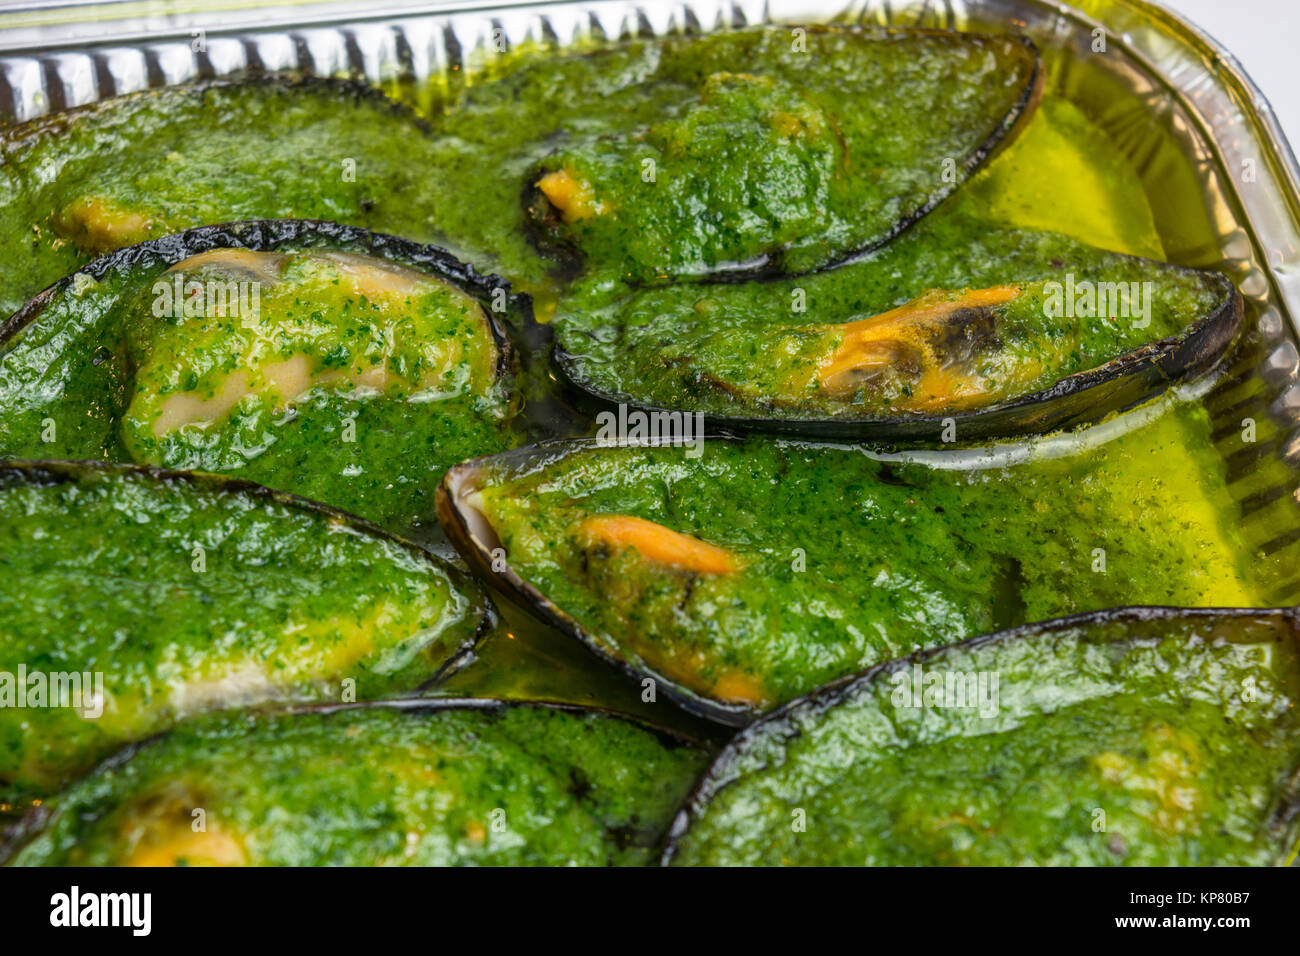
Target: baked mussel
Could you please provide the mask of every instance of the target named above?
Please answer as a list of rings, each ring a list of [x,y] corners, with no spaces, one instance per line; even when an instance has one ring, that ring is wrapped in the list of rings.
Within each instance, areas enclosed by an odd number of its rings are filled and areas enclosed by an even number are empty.
[[[439,558],[360,519],[325,506],[240,480],[131,466],[83,462],[0,463],[0,729],[0,803],[50,794],[125,743],[140,740],[201,712],[274,703],[363,700],[414,692],[462,664],[495,618],[490,600],[470,577]]]
[[[708,761],[706,750],[684,738],[611,712],[584,708],[478,699],[405,702],[301,709],[297,712],[207,717],[188,723],[159,738],[134,746],[28,815],[9,835],[10,865],[296,865],[636,865],[651,861],[673,814]]]
[[[640,41],[535,67],[599,92],[608,119],[558,123],[546,141],[548,150],[526,173],[523,199],[527,224],[544,252],[577,261],[580,268],[643,285],[666,280],[797,274],[819,269],[884,244],[952,192],[1032,114],[1042,83],[1042,65],[1027,38],[944,31],[803,26],[765,26],[713,34]],[[565,101],[565,83],[552,80],[547,100]],[[516,87],[528,78],[510,76]]]
[[[720,754],[675,821],[664,861],[675,865],[1128,865],[1132,866],[1285,865],[1295,856],[1300,824],[1300,625],[1295,610],[1147,608],[1110,610],[1036,624],[892,661],[793,701],[740,733]]]
[[[1099,250],[1062,234],[992,225],[959,209],[936,212],[885,247],[859,261],[819,274],[778,281],[705,286],[685,284],[628,290],[593,281],[561,301],[554,321],[558,372],[597,404],[700,413],[715,427],[851,440],[967,440],[1039,434],[1097,421],[1208,371],[1229,347],[1242,323],[1242,297],[1227,276]]]
[[[1053,457],[1045,452],[1018,462],[878,455],[858,447],[767,439],[605,443],[601,439],[546,443],[459,465],[446,473],[437,508],[448,536],[481,577],[639,682],[643,697],[666,698],[707,719],[735,726],[830,681],[904,654],[1030,621],[1133,603],[1248,604],[1254,587],[1237,558],[1238,546],[1219,521],[1223,502],[1207,500],[1193,477],[1177,480],[1149,447],[1180,438],[1167,414],[1078,456]],[[1042,505],[1058,499],[1072,502],[1069,517]]]
[[[332,504],[407,535],[432,515],[434,489],[442,471],[454,462],[511,446],[515,358],[504,322],[522,323],[529,306],[498,277],[480,274],[437,248],[334,223],[274,219],[203,227],[119,250],[88,265],[42,292],[0,327],[0,457],[97,459],[232,474]]]
[[[132,93],[41,118],[0,131],[0,259],[7,265],[0,286],[0,314],[8,315],[34,294],[102,253],[201,225],[255,218],[325,219],[428,241],[436,239],[428,210],[420,203],[422,174],[418,156],[429,136],[427,125],[415,112],[365,84],[346,80],[264,75],[201,82]]]

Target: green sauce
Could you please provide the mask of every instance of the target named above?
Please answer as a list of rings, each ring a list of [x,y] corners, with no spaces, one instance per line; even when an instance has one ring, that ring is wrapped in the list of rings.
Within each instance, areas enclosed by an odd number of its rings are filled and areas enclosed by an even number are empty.
[[[688,865],[1277,865],[1288,861],[1297,840],[1295,773],[1300,766],[1300,659],[1294,618],[1277,613],[1196,616],[1175,612],[1154,619],[1131,615],[1038,628],[898,662],[842,691],[825,693],[749,730],[712,767],[681,825],[671,861]]]
[[[138,740],[203,710],[280,700],[335,701],[366,699],[415,690],[470,649],[490,607],[473,582],[425,553],[343,517],[210,478],[158,478],[141,471],[77,466],[0,466],[0,740],[0,793],[49,793],[127,741]],[[35,683],[63,673],[91,675],[78,700],[35,697]],[[17,683],[21,667],[29,674],[27,693]],[[88,684],[100,690],[98,717]]]
[[[554,325],[570,378],[605,396],[638,404],[740,417],[870,417],[944,413],[996,404],[1044,389],[1069,375],[1093,369],[1147,343],[1181,335],[1190,324],[1225,306],[1234,292],[1222,277],[1098,250],[1060,234],[990,225],[959,208],[936,212],[883,249],[858,262],[818,274],[773,282],[703,286],[682,284],[627,294],[620,286],[597,278],[560,302]]]
[[[622,865],[646,863],[705,759],[705,754],[616,717],[527,706],[508,706],[497,709],[344,709],[328,715],[233,717],[193,722],[148,745],[123,764],[96,772],[51,802],[42,832],[12,860],[16,865],[231,864],[290,865]],[[196,811],[203,811],[204,831],[195,832]]]
[[[473,296],[428,270],[362,252],[356,244],[308,247],[307,237],[266,252],[220,247],[171,264],[159,254],[112,269],[97,281],[84,272],[56,289],[31,322],[0,350],[0,392],[7,412],[0,421],[0,455],[35,458],[91,458],[229,473],[336,505],[406,535],[431,519],[434,487],[443,470],[458,460],[510,447],[514,396],[490,316]]]
[[[634,189],[644,222],[618,220],[590,252],[605,263],[621,256],[653,269],[780,255],[789,268],[804,268],[887,237],[892,229],[956,187],[1019,114],[1036,64],[1029,48],[1016,40],[947,34],[894,36],[867,31],[756,29],[711,36],[635,42],[590,55],[501,57],[486,74],[447,93],[435,109],[433,139],[419,119],[372,90],[336,81],[259,80],[146,91],[21,126],[0,141],[0,254],[10,266],[0,292],[0,315],[98,253],[197,225],[255,218],[319,218],[440,243],[529,285],[545,285],[557,263],[532,248],[522,195],[545,160],[605,149],[654,148],[663,175],[643,182],[639,155],[624,169],[616,156],[599,162],[617,178],[607,183],[610,201],[632,213]],[[743,188],[718,198],[730,223],[722,227],[676,215],[701,183],[766,168],[764,180],[780,186],[759,216]],[[711,176],[702,176],[696,157],[675,148],[687,134],[736,147]],[[758,123],[790,148],[776,157],[770,149],[736,145]],[[854,110],[843,110],[845,90],[854,92]],[[928,108],[936,96],[951,104],[945,111]],[[604,100],[605,110],[592,114],[593,97]]]
[[[897,306],[933,287],[1043,282],[1078,263],[1076,278],[1158,279],[1150,335],[1177,333],[1207,302],[1199,280],[1096,251],[1193,261],[1221,235],[1203,215],[1205,175],[1161,125],[1116,129],[1137,98],[1092,62],[1045,49],[1057,86],[1018,141],[933,214],[861,265],[776,283],[628,291],[621,263],[649,278],[741,262],[802,269],[908,218],[908,204],[951,188],[937,154],[915,152],[911,126],[995,115],[931,109],[935,97],[986,96],[982,85],[909,76],[926,106],[899,110],[880,184],[829,173],[826,161],[847,153],[825,133],[841,109],[877,124],[899,101],[861,96],[848,111],[839,88],[870,77],[853,58],[815,58],[820,44],[861,42],[811,33],[812,62],[794,58],[788,29],[695,38],[622,43],[593,57],[531,50],[490,58],[483,73],[456,72],[430,111],[436,136],[380,98],[333,84],[256,83],[144,93],[10,131],[0,146],[0,308],[7,309],[103,250],[194,224],[256,216],[315,216],[438,242],[538,295],[541,318],[566,294],[556,330],[585,373],[611,390],[754,408],[808,358],[793,349],[778,381],[741,336],[655,335],[653,302],[689,323],[698,304],[744,330],[771,306],[781,336],[802,324],[830,325]],[[1267,416],[1263,385],[1254,379],[1202,400],[1190,394],[1033,450],[1027,462],[966,468],[961,453],[920,454],[920,464],[849,448],[770,442],[707,444],[704,459],[612,449],[578,456],[485,496],[516,570],[574,615],[604,649],[699,699],[738,704],[749,716],[832,677],[911,650],[1054,614],[1133,602],[1239,605],[1294,602],[1294,476],[1274,453],[1287,437]],[[842,810],[826,846],[783,843],[791,807],[776,800],[746,830],[737,802],[682,860],[735,861],[748,832],[783,858],[837,861],[836,838],[852,861],[1276,861],[1277,843],[1258,829],[1284,764],[1266,719],[1245,717],[1271,743],[1259,753],[1204,700],[1216,686],[1197,671],[1187,707],[1154,681],[1140,695],[1085,702],[1075,722],[1036,718],[1023,739],[998,730],[1014,765],[978,789],[989,762],[958,720],[926,763],[879,759],[848,798],[834,792],[810,814],[810,832]],[[520,754],[471,765],[448,759],[437,787],[422,775],[427,749],[394,753],[407,731],[365,718],[384,748],[328,729],[329,718],[272,718],[252,729],[244,719],[190,722],[137,758],[75,786],[23,861],[124,862],[133,855],[128,833],[146,832],[156,861],[256,862],[492,861],[639,861],[680,793],[642,792],[660,780],[689,780],[696,764],[658,771],[634,739],[612,733],[582,757],[603,773],[636,766],[624,811],[517,839],[478,840],[495,773],[537,782]],[[393,392],[363,398],[336,383],[319,387],[285,419],[276,403],[252,401],[199,436],[159,441],[151,429],[169,395],[200,390],[211,400],[242,330],[149,325],[136,272],[76,278],[0,358],[0,454],[162,461],[222,469],[342,504],[406,532],[424,522],[431,487],[445,463],[504,447],[496,390],[458,392],[451,421],[430,429],[412,377],[394,369]],[[163,535],[178,547],[144,561],[141,581],[172,589],[125,603],[110,634],[66,628],[50,654],[117,655],[117,634],[186,625],[266,608],[267,629],[294,608],[317,616],[389,579],[389,566],[342,530],[300,529],[259,513],[236,548],[249,561],[216,592],[184,588],[192,541],[231,529],[204,506]],[[508,614],[473,667],[459,671],[436,692],[614,702],[667,722],[691,720],[539,624]],[[68,541],[42,541],[73,569],[47,580],[28,557],[0,572],[41,603],[13,605],[21,635],[37,634],[71,580],[117,585],[116,538],[152,547],[159,522],[133,499],[120,509],[62,511]],[[581,521],[600,514],[641,516],[736,556],[735,574],[683,573],[577,532]],[[0,732],[0,747],[41,792],[84,755],[106,753],[102,727],[60,712],[37,733]],[[739,231],[680,213],[700,156],[678,148],[684,130],[716,148],[716,168],[798,185],[788,196],[749,195],[740,183],[708,180],[728,212],[771,201]],[[1093,364],[1135,343],[1125,326],[1074,323],[1066,330],[1022,324],[1010,346],[1049,358],[1053,376]],[[567,165],[621,216],[558,224],[536,205],[538,176]],[[370,342],[358,301],[343,322],[280,337],[281,347],[310,353],[314,369],[362,370],[367,348],[337,353],[347,337]],[[276,695],[334,701],[343,675],[270,630],[252,635],[256,650],[303,678]],[[1192,780],[1203,800],[1159,831],[1161,768],[1185,766],[1240,784],[1239,804]],[[1116,829],[1109,835],[1021,812],[999,821],[993,807],[1013,801],[1017,779],[1064,815],[1106,797]],[[129,691],[157,685],[167,646],[130,642]],[[186,666],[228,666],[227,643],[179,631]],[[272,311],[273,322],[311,302],[342,304],[335,290],[296,284]],[[570,719],[505,735],[559,748],[583,737]],[[195,805],[219,808],[216,843],[185,844]],[[905,203],[861,204],[848,224],[840,199],[901,186]],[[887,805],[912,828],[896,848],[873,843]],[[374,694],[405,691],[434,667],[432,660],[372,684]],[[949,789],[980,808],[968,821],[936,815]],[[174,720],[165,707],[127,710],[135,733]],[[644,805],[635,851],[610,836]],[[424,331],[458,327],[453,313],[407,316]],[[572,793],[538,782],[543,803],[569,811]],[[47,526],[38,513],[13,513],[18,538]],[[468,794],[475,809],[444,820],[447,794]],[[1226,655],[1226,671],[1244,673],[1259,662]],[[1066,770],[1042,757],[1058,736]],[[535,375],[526,394],[549,398],[549,382]],[[284,537],[301,561],[265,550]],[[291,808],[292,826],[273,825],[278,806]],[[836,249],[801,240],[823,229]],[[795,287],[806,293],[806,313],[791,310]],[[570,289],[575,251],[587,273]],[[640,176],[649,157],[659,174],[654,186]],[[280,559],[292,576],[265,584]],[[878,770],[887,802],[870,802]],[[1206,820],[1230,821],[1216,843]],[[372,776],[350,776],[344,752]],[[658,368],[666,349],[684,370]],[[791,777],[775,793],[804,792]],[[350,419],[359,442],[341,440]]]
[[[435,94],[430,109],[435,132],[422,193],[449,249],[547,298],[578,251],[587,273],[615,273],[653,279],[667,273],[691,274],[742,264],[801,272],[877,241],[961,184],[988,148],[1011,131],[1035,69],[1028,47],[1004,38],[768,27],[626,43],[566,56],[535,49],[489,57],[477,72]],[[535,189],[540,178],[568,166],[610,215],[565,223]],[[700,215],[705,194],[717,215]]]
[[[1234,506],[1201,476],[1218,468],[1209,449],[1196,443],[1205,421],[1195,407],[1183,406],[1084,453],[1054,458],[1049,447],[1024,449],[1028,461],[980,464],[980,453],[930,452],[915,463],[854,448],[775,441],[704,441],[702,456],[693,459],[681,448],[586,448],[512,475],[487,468],[478,504],[505,546],[510,568],[571,616],[604,651],[681,689],[690,698],[760,711],[836,678],[903,654],[1033,620],[1126,604],[1237,606],[1251,603],[1269,562],[1249,562],[1233,528],[1220,517]],[[591,520],[621,515],[653,523],[731,556],[719,564],[708,551],[674,560],[655,540],[624,538]],[[1196,465],[1172,472],[1165,455],[1177,447]]]
[[[637,86],[658,87],[666,101],[653,119],[624,116],[623,104],[638,105],[648,95],[627,85],[610,93],[602,117],[594,122],[558,114],[549,151],[528,178],[538,192],[529,208],[530,224],[552,240],[580,250],[589,268],[639,282],[746,267],[785,273],[806,272],[885,239],[952,189],[1004,134],[1029,102],[1037,65],[1032,48],[1013,39],[954,34],[766,28],[645,44]],[[601,53],[588,55],[590,73],[607,70],[612,58]]]
[[[103,252],[198,225],[259,218],[323,219],[428,240],[434,231],[424,208],[411,200],[419,194],[424,171],[416,158],[428,131],[415,114],[370,89],[344,81],[273,79],[202,84],[132,94],[21,126],[0,137],[0,257],[7,265],[0,287],[0,314],[7,315],[31,295]]]

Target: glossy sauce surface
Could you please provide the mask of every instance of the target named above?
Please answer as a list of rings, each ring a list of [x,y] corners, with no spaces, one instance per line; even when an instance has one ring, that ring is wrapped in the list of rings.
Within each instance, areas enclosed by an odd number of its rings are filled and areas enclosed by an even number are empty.
[[[1294,775],[1300,762],[1296,730],[1300,667],[1294,624],[1280,617],[1246,616],[1086,622],[970,647],[954,647],[917,662],[905,661],[874,679],[755,727],[712,767],[690,826],[678,837],[673,863],[691,865],[1276,865],[1286,861],[1296,838]]]
[[[478,586],[439,561],[347,518],[230,487],[215,478],[160,478],[134,471],[19,466],[0,470],[0,666],[5,706],[0,706],[0,793],[48,793],[124,743],[156,733],[204,710],[290,701],[341,702],[413,691],[470,648],[489,608]],[[82,697],[32,696],[39,680],[48,690],[61,674],[77,674]],[[26,695],[17,684],[21,666],[28,676]]]
[[[341,710],[333,714],[254,718],[236,716],[195,722],[141,750],[123,765],[93,774],[52,802],[46,828],[12,862],[21,865],[632,865],[648,862],[674,810],[705,763],[705,753],[610,716],[514,706],[500,710]],[[206,830],[194,832],[194,810],[203,809]]]

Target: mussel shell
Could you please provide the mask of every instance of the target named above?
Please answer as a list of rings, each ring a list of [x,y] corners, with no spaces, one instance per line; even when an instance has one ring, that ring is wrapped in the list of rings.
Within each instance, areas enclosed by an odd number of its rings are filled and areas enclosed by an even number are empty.
[[[642,668],[608,650],[576,620],[510,567],[507,560],[503,571],[493,570],[493,550],[502,546],[486,518],[465,499],[477,489],[477,481],[488,474],[536,469],[541,464],[596,445],[595,439],[561,439],[541,443],[466,462],[448,469],[437,491],[437,512],[442,527],[457,551],[483,581],[487,581],[546,624],[579,641],[593,653],[634,680],[654,679],[659,691],[690,714],[736,728],[750,723],[757,714],[752,708],[729,704],[697,694],[648,668]]]
[[[511,416],[517,409],[520,356],[531,351],[526,337],[535,325],[530,297],[512,292],[509,282],[496,275],[482,273],[441,248],[351,226],[316,220],[251,220],[195,228],[118,250],[92,262],[41,292],[0,326],[0,362],[12,344],[21,347],[21,337],[55,301],[77,294],[77,283],[87,276],[99,282],[111,275],[130,292],[134,286],[130,277],[162,271],[195,255],[215,250],[236,249],[258,252],[291,251],[343,251],[400,266],[445,282],[476,300],[497,353],[491,390],[501,408]],[[419,513],[422,526],[430,508],[423,504],[418,513],[396,508],[379,491],[368,499],[342,499],[347,508],[381,519],[402,534],[412,533],[408,525]],[[77,443],[59,449],[53,457],[131,460],[124,451],[98,451]],[[0,444],[0,459],[51,456],[36,446]],[[438,473],[409,455],[403,468],[418,469],[431,493]],[[62,382],[88,375],[94,360],[88,359],[65,372]],[[470,454],[481,453],[477,444],[441,458],[442,467]],[[503,437],[511,426],[505,414],[500,425]],[[259,476],[259,480],[279,486],[281,479]],[[314,496],[330,498],[325,492],[316,489]],[[39,412],[28,414],[34,421]],[[372,503],[376,510],[365,511]]]
[[[577,715],[600,716],[618,720],[653,734],[667,749],[688,748],[707,754],[715,749],[703,741],[636,716],[603,707],[558,702],[488,698],[409,698],[336,704],[288,705],[258,712],[267,715],[358,713],[378,709],[420,714],[434,714],[453,710],[498,713],[517,708],[557,711]],[[4,865],[20,850],[40,833],[52,812],[47,801],[30,807],[10,822],[0,827],[0,866]],[[87,776],[108,772],[126,766],[142,750],[166,736],[165,731],[128,744],[98,764]]]
[[[168,470],[152,466],[93,461],[87,460],[0,460],[0,487],[24,487],[47,488],[81,481],[86,475],[145,479],[153,483],[188,487],[199,495],[234,497],[280,510],[311,516],[332,527],[346,527],[354,536],[382,542],[405,553],[420,564],[433,567],[447,582],[453,593],[470,596],[473,625],[430,674],[424,675],[420,681],[387,692],[414,695],[424,693],[473,661],[478,647],[498,623],[497,611],[488,592],[469,573],[443,557],[372,522],[338,508],[284,491],[272,489],[242,478],[203,472]],[[285,698],[273,696],[251,702],[218,700],[201,708],[202,712],[282,706]],[[20,787],[12,792],[20,796],[37,793]]]
[[[64,159],[72,158],[62,139],[85,126],[100,124],[111,133],[107,149],[122,150],[123,132],[138,163],[158,165],[165,157],[150,153],[149,123],[136,123],[133,109],[178,106],[182,115],[171,119],[178,123],[201,111],[212,93],[248,93],[266,98],[287,98],[325,103],[336,118],[351,109],[363,118],[355,130],[329,137],[339,156],[357,158],[364,164],[375,153],[369,144],[374,138],[373,121],[392,121],[394,133],[423,141],[432,136],[430,123],[409,105],[390,98],[383,90],[360,79],[251,71],[230,76],[205,78],[181,85],[141,90],[35,118],[0,130],[0,170],[17,160],[29,165],[53,161],[61,176]],[[18,307],[23,299],[94,258],[95,253],[72,244],[46,262],[40,258],[56,249],[50,224],[43,218],[27,222],[20,205],[11,213],[8,200],[0,202],[0,219],[18,236],[34,233],[43,237],[32,247],[33,269],[12,290],[0,285],[0,302],[6,303],[5,313]],[[287,209],[276,185],[285,181],[271,174],[256,196],[233,196],[232,205],[242,204],[242,208],[188,209],[170,218],[177,231],[218,221],[281,215],[304,218],[327,215],[324,203],[311,203]],[[410,233],[426,240],[435,236],[418,230],[416,222],[397,222],[369,213],[363,202],[355,208],[327,214],[349,222]],[[45,199],[45,217],[74,197],[61,194],[56,179],[53,194]],[[251,132],[250,155],[262,156],[267,147]],[[29,249],[15,240],[0,246],[27,255]],[[304,157],[296,155],[294,164],[301,165]]]
[[[0,460],[0,487],[22,483],[38,487],[47,487],[77,480],[81,473],[92,472],[107,475],[140,475],[156,481],[186,484],[201,492],[239,495],[294,511],[314,514],[341,524],[364,536],[389,541],[420,561],[434,564],[456,585],[470,592],[479,591],[478,583],[462,569],[431,551],[366,519],[328,504],[285,491],[272,489],[247,479],[204,472],[170,470],[147,465],[80,460]],[[484,593],[484,611],[470,643],[465,645],[416,690],[422,692],[471,661],[476,648],[497,623],[497,612],[488,595]]]
[[[1223,290],[1223,301],[1211,312],[1193,322],[1181,334],[1148,343],[1091,369],[1067,376],[1044,389],[987,408],[931,415],[884,417],[761,418],[703,413],[706,428],[734,434],[764,433],[794,437],[845,441],[938,442],[951,424],[959,442],[1038,435],[1094,423],[1112,413],[1123,411],[1153,398],[1174,383],[1198,377],[1213,368],[1235,338],[1243,322],[1243,298],[1233,283],[1220,273],[1201,273]],[[695,413],[691,408],[668,409],[639,402],[634,396],[614,394],[591,385],[583,380],[580,361],[562,348],[557,340],[551,352],[556,376],[590,411],[619,407],[651,413],[662,412]]]
[[[198,254],[221,249],[243,249],[259,252],[272,252],[282,248],[346,250],[407,266],[454,285],[479,301],[498,348],[498,372],[504,376],[518,365],[510,329],[487,304],[500,289],[505,291],[510,309],[523,322],[531,322],[531,299],[513,292],[508,281],[494,274],[484,274],[443,249],[394,236],[322,220],[274,220],[250,220],[202,226],[119,249],[93,261],[43,290],[0,325],[0,350],[39,315],[51,299],[71,287],[80,273],[99,281],[112,272],[123,272],[136,268],[169,267]]]
[[[709,272],[682,278],[703,283],[735,283],[756,280],[785,278],[824,271],[857,260],[886,245],[937,207],[963,185],[970,177],[1018,136],[1034,113],[1042,97],[1045,83],[1045,69],[1035,42],[1023,34],[984,34],[919,27],[882,27],[873,29],[872,34],[891,38],[911,36],[964,37],[1007,40],[1020,44],[1032,57],[1032,69],[1017,98],[999,122],[983,140],[958,160],[953,176],[929,193],[921,202],[898,218],[888,229],[853,248],[846,249],[810,270],[792,272],[783,268],[778,256],[764,255],[742,262],[719,263]],[[572,243],[557,236],[549,227],[554,222],[538,224],[525,216],[525,227],[534,246],[557,256],[561,275],[572,277],[582,272],[583,255]],[[803,30],[808,34],[861,33],[861,27],[822,24],[791,24],[786,28]],[[522,188],[521,201],[523,208],[530,209],[545,202],[533,181],[538,167],[532,167]]]
[[[1020,626],[921,651],[876,665],[860,673],[839,678],[803,696],[785,702],[742,730],[720,751],[674,819],[665,842],[661,865],[672,865],[681,840],[721,790],[735,781],[727,778],[736,760],[764,736],[771,735],[792,739],[800,734],[792,717],[798,714],[820,714],[853,696],[862,687],[957,649],[975,649],[999,645],[1038,635],[1046,635],[1092,625],[1130,621],[1136,623],[1183,618],[1204,619],[1272,619],[1287,626],[1294,638],[1300,639],[1300,608],[1189,608],[1158,606],[1129,606],[1087,612]],[[1280,833],[1300,815],[1300,768],[1288,781],[1269,828]]]

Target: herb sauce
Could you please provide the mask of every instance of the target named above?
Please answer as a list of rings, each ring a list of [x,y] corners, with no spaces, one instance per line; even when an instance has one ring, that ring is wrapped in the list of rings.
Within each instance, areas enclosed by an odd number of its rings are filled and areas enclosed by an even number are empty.
[[[192,722],[145,746],[124,763],[98,771],[50,802],[45,828],[11,861],[18,865],[577,865],[632,865],[648,862],[673,812],[704,765],[705,753],[612,716],[529,706],[395,710],[381,707],[294,716],[228,717]],[[196,833],[192,823],[196,809],[203,810],[206,830]]]
[[[310,247],[308,229],[300,243],[280,243],[274,251],[214,248],[170,265],[159,253],[121,264],[96,279],[84,271],[53,291],[36,316],[0,350],[0,454],[12,457],[96,458],[233,474],[332,504],[408,535],[431,518],[433,489],[444,468],[466,458],[507,448],[515,439],[509,427],[515,404],[511,379],[488,314],[474,297],[438,275],[392,259],[363,254],[352,242]]]
[[[421,551],[344,516],[209,477],[159,477],[141,470],[72,465],[0,465],[0,718],[0,792],[40,794],[55,789],[122,744],[156,733],[200,711],[275,701],[344,701],[413,691],[471,648],[490,611],[484,594],[465,576]],[[94,702],[85,686],[80,701],[35,698],[34,689],[62,673],[89,674],[103,694]],[[20,667],[28,676],[26,688],[18,686]]]
[[[981,464],[979,453],[882,457],[851,447],[768,440],[706,441],[698,459],[682,448],[585,447],[529,468],[497,472],[490,462],[472,505],[480,508],[505,547],[510,567],[572,618],[608,653],[683,689],[687,696],[759,710],[889,658],[1028,621],[1125,604],[1248,605],[1268,561],[1249,562],[1232,526],[1219,518],[1225,499],[1200,488],[1200,471],[1170,472],[1165,455],[1174,447],[1185,455],[1201,415],[1190,416],[1165,414],[1083,454],[1060,457],[1028,446],[1023,459]],[[1203,449],[1198,464],[1210,473],[1218,467]]]
[[[426,240],[434,233],[425,208],[411,199],[420,194],[423,172],[417,155],[428,129],[412,111],[361,85],[342,81],[274,77],[241,82],[220,81],[133,93],[17,127],[0,137],[0,258],[7,264],[0,288],[0,314],[8,315],[38,291],[101,253],[199,225],[260,218],[323,219]]]
[[[1023,630],[899,661],[844,688],[820,693],[742,734],[714,765],[676,826],[672,863],[691,865],[1278,865],[1288,861],[1296,845],[1300,656],[1292,613],[1193,614],[1177,610],[1164,614],[1124,612]]]

